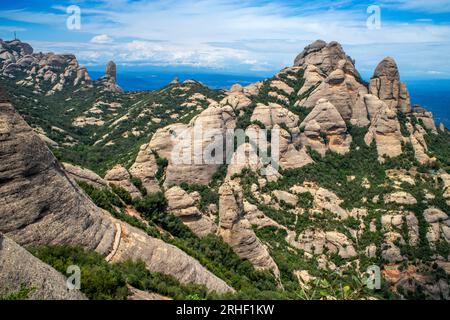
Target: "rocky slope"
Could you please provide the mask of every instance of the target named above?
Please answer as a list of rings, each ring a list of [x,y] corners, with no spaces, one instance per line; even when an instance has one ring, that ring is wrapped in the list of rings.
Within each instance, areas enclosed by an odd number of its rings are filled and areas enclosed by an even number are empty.
[[[1,163],[0,192],[1,198],[0,215],[1,227],[0,231],[22,246],[55,245],[66,245],[79,246],[96,251],[106,256],[108,260],[142,259],[151,271],[171,274],[183,283],[192,282],[205,285],[210,291],[225,292],[233,290],[224,281],[219,279],[182,251],[157,239],[153,239],[143,232],[124,223],[118,222],[101,209],[95,206],[58,162],[43,142],[15,111],[9,102],[1,102],[0,107],[0,132],[1,146],[0,155]]]
[[[69,291],[66,285],[66,278],[55,270],[38,259],[10,239],[4,236],[0,232],[0,284],[0,296],[17,293],[22,289],[30,290],[24,298],[34,300],[86,300],[85,296],[77,290]]]
[[[141,258],[150,270],[173,275],[183,283],[200,283],[217,292],[232,292],[231,285],[241,294],[268,292],[288,298],[299,298],[307,290],[317,298],[332,287],[336,292],[347,284],[355,297],[449,299],[450,219],[450,133],[445,127],[438,130],[431,113],[418,106],[411,106],[409,94],[394,59],[386,58],[377,66],[368,84],[361,79],[354,62],[337,42],[326,43],[319,40],[306,47],[291,66],[282,70],[272,78],[244,87],[235,84],[229,91],[212,91],[196,81],[173,82],[159,91],[126,93],[114,89],[115,65],[110,63],[101,84],[114,90],[92,94],[92,98],[83,103],[75,93],[66,107],[75,108],[56,129],[44,130],[41,125],[34,127],[40,138],[14,112],[10,104],[2,103],[1,137],[2,141],[0,188],[5,204],[14,210],[0,211],[1,230],[21,245],[55,243],[80,244],[103,253],[110,262]],[[84,182],[107,194],[121,197],[108,208],[115,218],[95,207],[73,180]],[[376,292],[364,290],[354,279],[363,279],[367,268],[374,265],[381,267],[384,287]],[[13,56],[30,55],[30,48],[23,43],[3,44]],[[61,167],[41,140],[58,144],[53,150],[62,158],[75,163]],[[248,137],[226,149],[230,130],[242,130]],[[80,226],[76,234],[56,232],[55,221]],[[2,79],[19,104],[32,94],[24,89],[22,99],[17,93],[25,84],[13,90],[8,79]],[[25,111],[36,125],[48,110],[32,112],[29,101]],[[326,279],[331,286],[322,289],[314,279]],[[20,208],[31,208],[26,216],[20,214]],[[261,143],[271,151],[266,154],[261,148]],[[161,200],[159,208],[154,208],[156,198]],[[63,146],[71,141],[77,139],[74,146]],[[149,236],[149,227],[159,239]],[[96,198],[98,206],[106,204]]]

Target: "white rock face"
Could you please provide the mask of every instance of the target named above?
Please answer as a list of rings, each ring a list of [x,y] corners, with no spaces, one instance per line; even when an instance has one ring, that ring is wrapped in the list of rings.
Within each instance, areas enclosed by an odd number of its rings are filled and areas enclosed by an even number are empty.
[[[300,125],[301,135],[301,141],[303,145],[310,147],[324,156],[328,149],[337,153],[344,154],[349,151],[352,138],[348,133],[345,122],[335,107],[328,101],[324,99],[319,99],[317,104]]]
[[[174,124],[158,130],[153,136],[149,144],[150,149],[156,151],[161,158],[166,158],[169,164],[166,170],[164,186],[168,186],[184,182],[192,184],[208,184],[213,175],[224,161],[225,154],[221,151],[224,145],[225,137],[227,130],[235,128],[235,117],[234,110],[229,106],[220,106],[216,104],[210,106],[191,121],[188,125],[180,124]]]
[[[225,242],[229,244],[237,255],[244,259],[248,259],[257,269],[270,270],[274,273],[277,278],[279,277],[279,271],[277,266],[268,251],[266,247],[257,237],[253,231],[249,222],[244,215],[244,206],[242,190],[238,184],[232,181],[226,181],[219,189],[220,198],[219,209],[219,214],[220,218],[218,234],[222,237]]]
[[[155,157],[148,143],[141,146],[135,162],[131,167],[129,171],[132,176],[140,179],[144,187],[148,193],[154,193],[160,191],[159,183],[156,178],[156,174],[158,169]]]
[[[402,145],[403,137],[400,130],[400,124],[397,118],[396,110],[384,104],[381,107],[371,120],[371,124],[365,138],[366,145],[370,145],[374,139],[375,140],[379,157],[379,161],[383,162],[385,156],[392,157],[396,157],[402,153]]]
[[[334,231],[325,232],[320,230],[307,230],[298,235],[297,241],[296,238],[295,232],[288,232],[288,235],[286,239],[291,245],[308,253],[318,255],[323,254],[325,247],[332,253],[337,253],[341,258],[345,259],[353,257],[357,255],[356,251],[351,241],[344,234]]]
[[[450,243],[450,220],[448,215],[439,209],[435,208],[427,208],[423,214],[425,219],[429,225],[427,236],[428,241],[432,243],[433,245],[441,239],[443,239],[448,243]]]
[[[184,190],[177,186],[175,186],[165,192],[165,196],[168,202],[168,211],[181,219],[185,225],[189,227],[194,233],[200,237],[202,237],[212,233],[215,233],[217,228],[212,219],[205,215],[196,207],[194,198]]]
[[[70,54],[60,55],[52,53],[33,53],[33,49],[30,45],[19,40],[5,41],[0,40],[0,73],[13,78],[18,79],[17,84],[28,87],[33,87],[35,91],[45,95],[52,95],[67,88],[82,87],[92,86],[92,81],[85,67],[79,65],[75,56]]]
[[[110,184],[115,185],[124,189],[129,192],[133,200],[134,199],[141,197],[140,191],[135,187],[131,181],[131,177],[127,170],[121,165],[117,165],[107,172],[105,176],[105,180]]]
[[[343,200],[339,198],[336,194],[329,190],[318,186],[314,183],[306,182],[301,185],[295,185],[289,190],[293,193],[298,195],[305,193],[310,193],[313,197],[313,205],[312,210],[318,212],[322,212],[323,210],[327,210],[337,215],[340,219],[344,219],[348,218],[349,214],[347,211],[340,206]]]
[[[406,192],[402,191],[398,191],[387,195],[385,195],[384,199],[386,203],[395,203],[399,204],[408,205],[416,204],[417,200],[410,194]]]
[[[369,84],[369,92],[378,97],[390,107],[405,113],[409,112],[411,109],[409,94],[405,84],[400,81],[400,76],[397,65],[393,58],[387,57],[379,63]]]
[[[291,134],[298,134],[299,117],[280,105],[275,103],[269,103],[268,105],[258,104],[254,110],[250,121],[258,121],[264,124],[267,129],[272,129],[276,125],[280,125],[284,124],[289,129]]]

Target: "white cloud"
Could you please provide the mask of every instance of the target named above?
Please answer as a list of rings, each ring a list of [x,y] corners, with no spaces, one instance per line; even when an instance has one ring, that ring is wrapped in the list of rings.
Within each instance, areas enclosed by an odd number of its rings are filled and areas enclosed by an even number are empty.
[[[109,44],[113,42],[113,39],[107,35],[106,34],[103,34],[95,36],[90,40],[91,43],[96,44]]]
[[[358,63],[358,67],[364,70],[372,70],[385,55],[393,55],[404,69],[425,74],[429,70],[444,70],[449,73],[448,56],[450,27],[449,23],[436,24],[426,15],[416,20],[416,16],[407,23],[385,19],[382,11],[382,29],[370,30],[366,27],[367,5],[348,0],[330,1],[323,0],[287,2],[271,1],[258,2],[251,0],[142,0],[138,1],[124,0],[98,0],[85,7],[80,1],[82,12],[82,30],[73,36],[85,35],[90,43],[59,44],[59,50],[70,50],[87,63],[102,63],[110,59],[125,63],[164,65],[180,65],[243,70],[278,70],[292,63],[296,55],[310,42],[318,39],[339,41]],[[425,12],[445,12],[450,5],[450,0],[378,0],[382,7],[397,10],[413,10]],[[55,13],[51,15],[36,13],[30,16],[23,9],[5,14],[15,19],[26,21],[37,19],[43,23],[54,24]],[[65,20],[65,7],[52,7],[61,11],[57,21]],[[58,51],[58,43],[52,43],[53,51]],[[109,44],[106,51],[104,43]],[[114,35],[113,40],[108,35]]]

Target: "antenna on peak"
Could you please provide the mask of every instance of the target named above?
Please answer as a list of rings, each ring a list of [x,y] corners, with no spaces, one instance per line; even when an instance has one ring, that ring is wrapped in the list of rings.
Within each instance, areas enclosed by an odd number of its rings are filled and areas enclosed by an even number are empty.
[[[16,31],[14,31],[14,40],[17,40]]]

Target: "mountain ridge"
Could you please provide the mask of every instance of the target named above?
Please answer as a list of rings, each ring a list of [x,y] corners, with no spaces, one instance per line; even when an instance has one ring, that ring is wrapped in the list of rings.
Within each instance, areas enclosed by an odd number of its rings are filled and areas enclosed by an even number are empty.
[[[325,279],[335,285],[342,280],[350,286],[355,298],[367,298],[377,294],[365,291],[350,280],[351,276],[363,277],[366,267],[379,265],[386,286],[382,298],[392,294],[403,298],[420,297],[448,299],[450,222],[449,131],[436,126],[431,113],[418,106],[411,106],[408,92],[393,58],[382,59],[368,84],[363,82],[352,60],[337,42],[316,41],[299,54],[292,67],[285,68],[272,78],[244,87],[236,85],[227,91],[214,91],[195,81],[174,82],[157,91],[125,93],[120,91],[90,90],[91,98],[82,100],[76,89],[49,95],[40,93],[38,99],[54,99],[47,107],[56,108],[64,101],[63,113],[77,106],[76,114],[64,118],[65,137],[77,135],[79,142],[67,147],[60,141],[46,141],[60,158],[73,163],[60,166],[45,146],[24,122],[16,117],[10,104],[2,102],[2,135],[6,141],[15,135],[14,124],[27,127],[26,136],[17,149],[5,146],[3,157],[30,157],[25,145],[30,144],[41,146],[35,156],[45,155],[81,195],[90,212],[101,211],[111,225],[108,250],[99,250],[113,262],[138,258],[143,259],[149,270],[173,275],[183,283],[192,282],[204,284],[212,291],[246,294],[267,291],[290,298],[302,291],[318,287],[313,279]],[[37,166],[26,167],[27,160],[2,161],[4,200],[8,206],[19,205],[21,199],[12,199],[9,193],[16,177],[5,163],[15,163],[25,173],[47,171]],[[222,147],[211,148],[216,138],[226,139],[228,132],[240,129],[250,138],[234,146],[229,155],[216,152]],[[279,132],[278,161],[267,161],[257,146],[261,141],[251,137],[264,137],[273,148],[275,132]],[[0,230],[21,244],[32,243],[21,236],[26,228],[14,228],[8,223]],[[25,90],[22,98],[8,76],[5,82],[19,107],[33,93]],[[52,206],[42,202],[43,197],[35,193],[28,196],[42,205],[37,221],[53,211]],[[84,159],[92,152],[98,154],[103,167],[95,173],[73,165],[83,166],[93,169],[97,159]],[[115,66],[110,62],[105,80],[115,82]],[[190,162],[177,163],[174,156],[178,152],[192,157]],[[218,162],[195,161],[209,152]],[[48,109],[34,111],[33,119],[39,121]],[[6,209],[0,217],[14,221],[14,213]],[[172,258],[165,261],[162,252],[170,247],[173,253]],[[47,179],[40,179],[43,186],[59,193]],[[180,256],[186,261],[181,275],[177,263]],[[38,244],[55,244],[51,239],[39,238]],[[29,53],[31,48],[14,43],[24,53]],[[16,69],[3,62],[3,73]],[[33,102],[28,102],[24,112],[31,114]],[[44,138],[50,131],[33,128]],[[222,270],[219,265],[229,264],[229,271]],[[270,129],[272,137],[260,136]],[[39,233],[33,232],[26,239],[32,239]],[[86,196],[73,180],[78,180]],[[67,212],[61,212],[61,218],[68,218]],[[224,253],[233,258],[226,262]],[[75,236],[69,239],[80,245]],[[233,279],[224,277],[230,271]],[[63,153],[72,153],[70,160]],[[156,235],[147,235],[150,228]],[[50,124],[56,119],[46,118]]]

